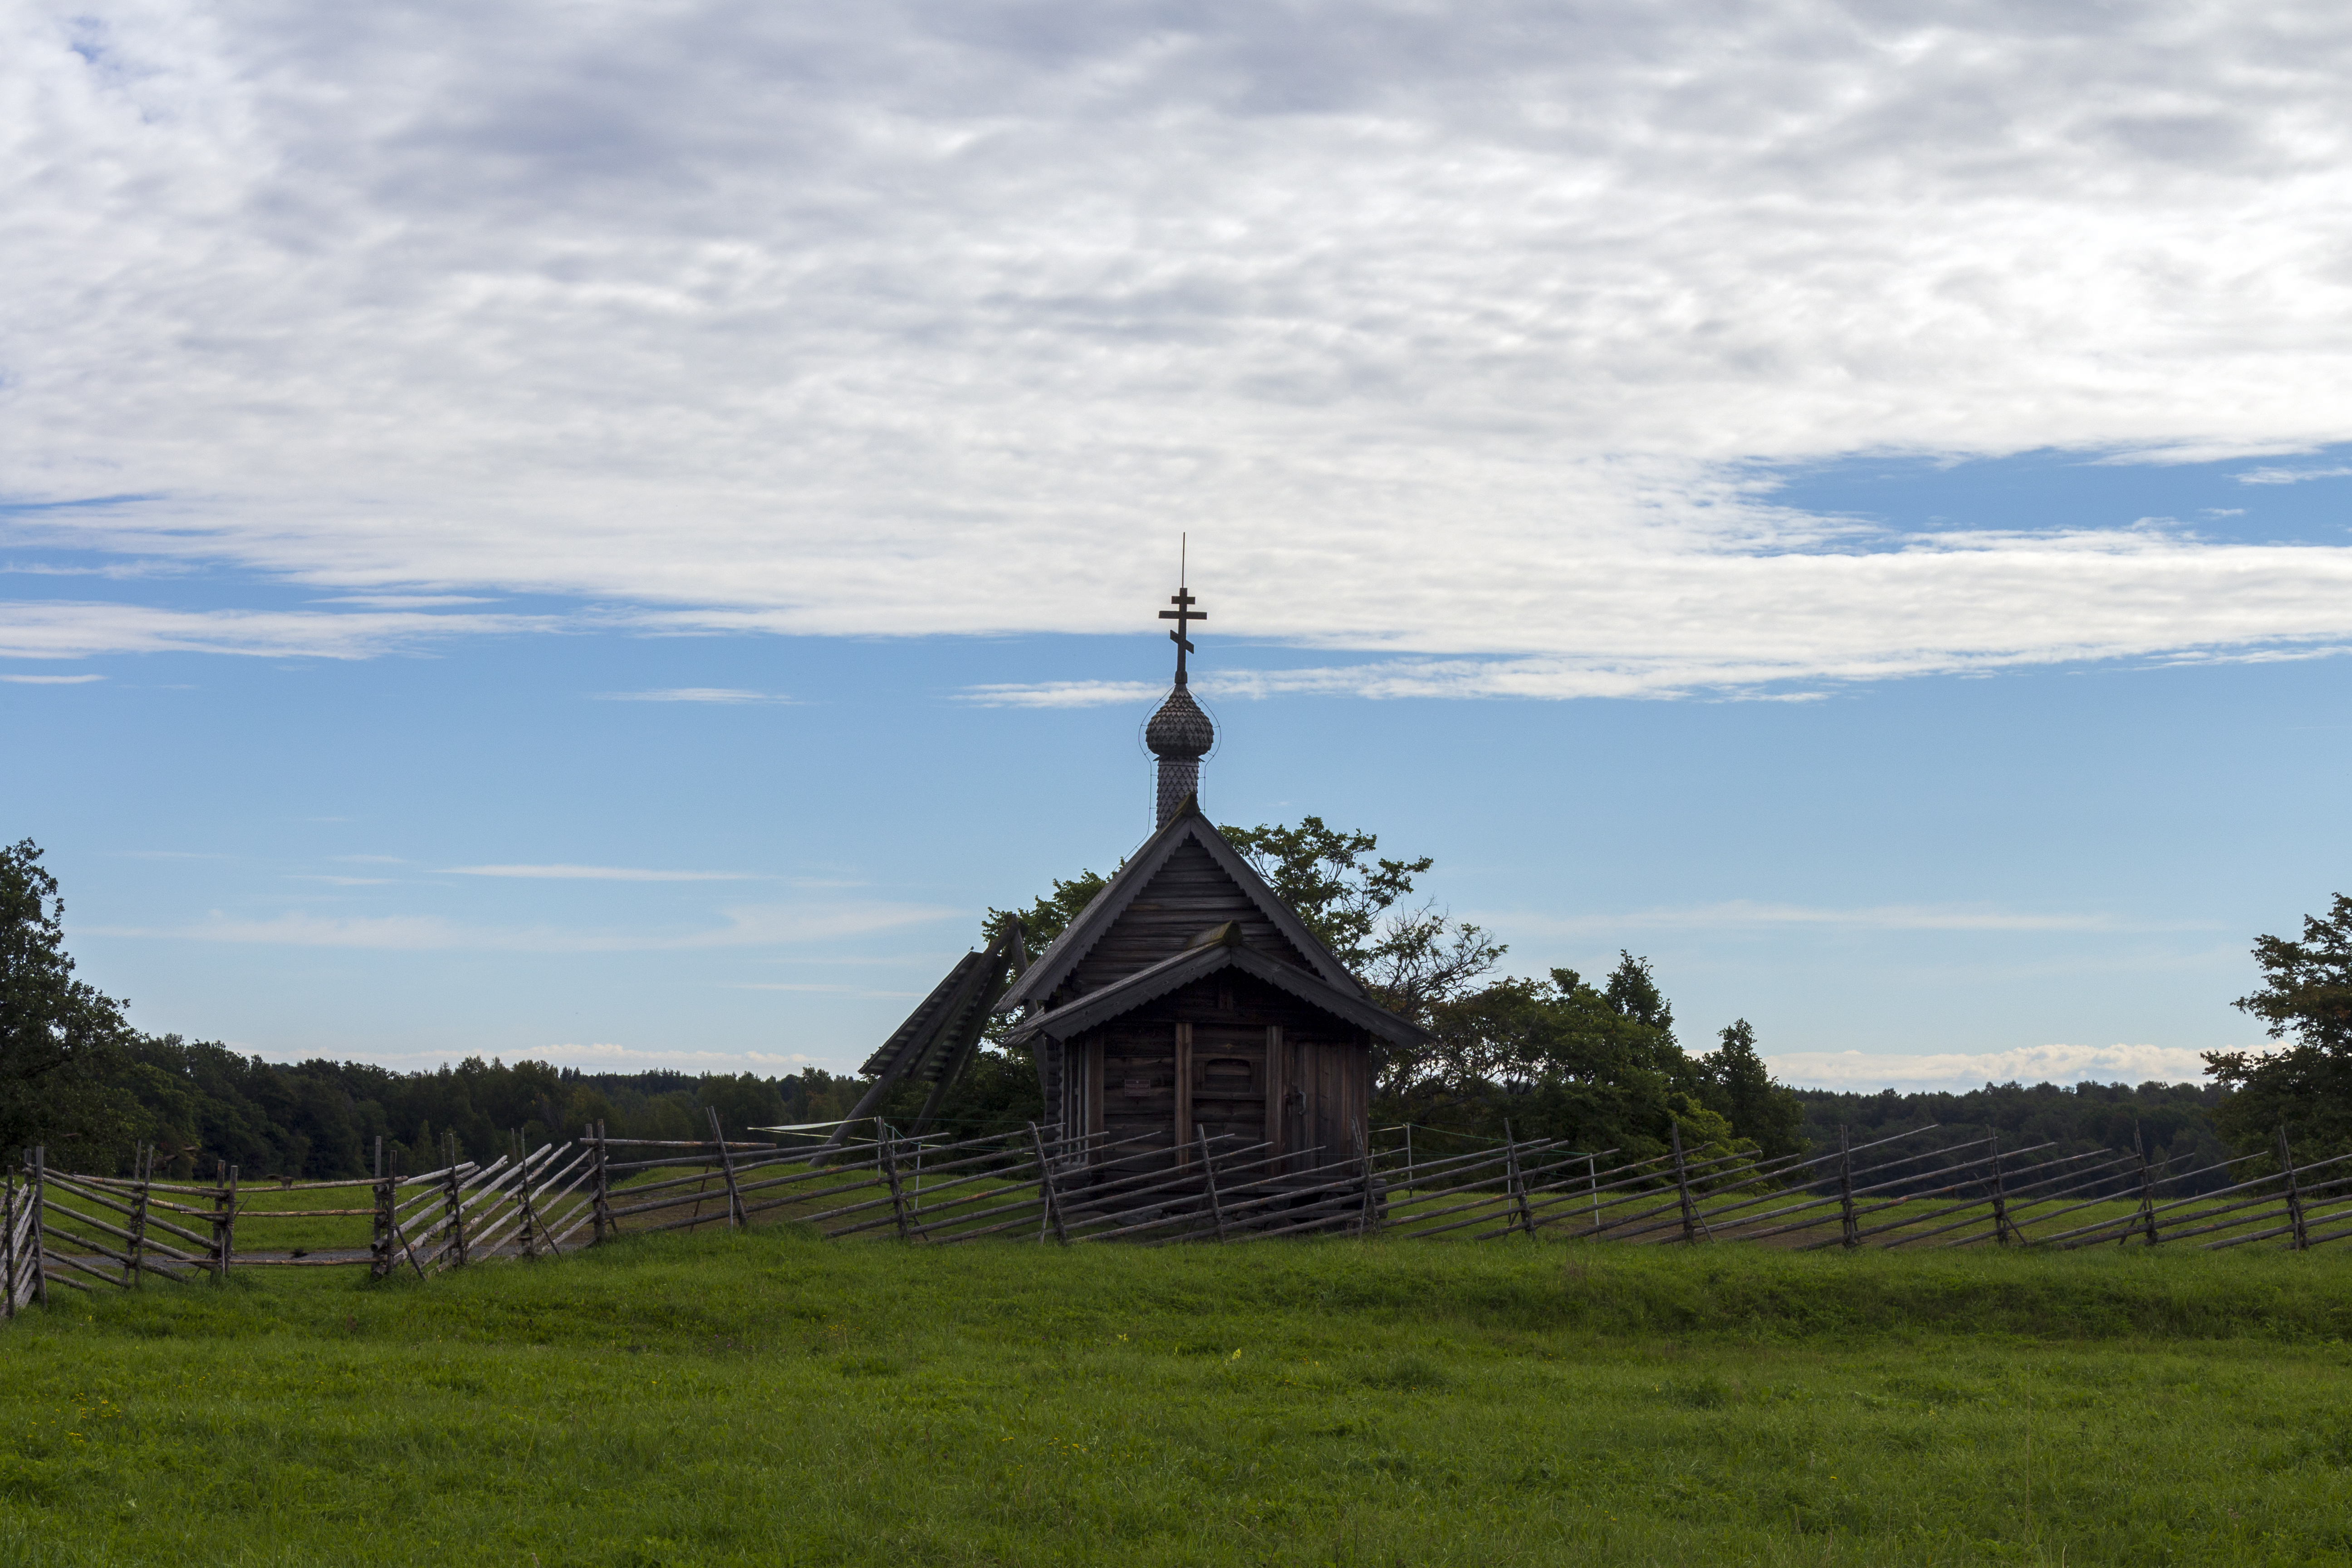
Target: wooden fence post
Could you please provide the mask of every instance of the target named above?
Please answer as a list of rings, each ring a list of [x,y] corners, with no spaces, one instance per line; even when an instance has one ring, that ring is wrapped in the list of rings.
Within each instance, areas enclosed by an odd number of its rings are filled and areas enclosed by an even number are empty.
[[[1519,1141],[1510,1133],[1510,1121],[1503,1124],[1503,1184],[1518,1212],[1507,1229],[1523,1229],[1530,1237],[1536,1234],[1536,1211],[1527,1205],[1527,1179],[1519,1172]]]
[[[2007,1214],[1997,1131],[1990,1133],[1990,1195],[1995,1222],[1996,1245],[2008,1245],[2012,1238],[2012,1228]]]
[[[2137,1157],[2140,1193],[2139,1217],[2148,1245],[2157,1245],[2159,1240],[2155,1215],[2156,1205],[2151,1170],[2141,1129],[2135,1121],[2135,1152]]]
[[[907,1206],[897,1158],[897,1139],[894,1132],[883,1142],[880,1151],[889,1189],[894,1215],[899,1238],[902,1242],[910,1240]]]
[[[2278,1148],[2292,1233],[2290,1249],[2302,1250],[2308,1246],[2305,1215],[2285,1123],[2282,1119],[2278,1132]]]
[[[1359,1161],[1363,1190],[1358,1229],[1359,1237],[1371,1234],[1377,1220],[1374,1193],[1372,1160],[1368,1132],[1359,1132]]]
[[[454,1258],[453,1267],[463,1267],[468,1260],[465,1233],[462,1186],[457,1173],[457,1145],[454,1131],[445,1134],[445,1209],[452,1237],[444,1255]]]
[[[383,1136],[379,1134],[374,1137],[373,1170],[374,1184],[372,1192],[374,1211],[372,1221],[371,1277],[381,1280],[392,1273],[395,1206],[392,1182],[387,1180]]]
[[[729,1225],[740,1228],[745,1222],[736,1174],[719,1115],[714,1107],[705,1107],[714,1142],[717,1145],[724,1174],[729,1205]]]
[[[142,1288],[143,1281],[143,1258],[152,1183],[152,1144],[142,1142],[134,1144],[134,1174],[139,1184],[133,1199],[126,1268],[126,1283],[133,1289]]]
[[[1217,1239],[1222,1243],[1227,1239],[1225,1220],[1217,1186],[1213,1153],[1208,1145],[1204,1128],[1195,1128],[1205,1186]]]
[[[11,1168],[0,1180],[5,1185],[5,1201],[0,1203],[0,1317],[13,1319],[16,1314],[16,1191],[15,1173]]]
[[[1696,1244],[1696,1227],[1694,1206],[1689,1189],[1685,1158],[1677,1121],[1669,1121],[1675,1178],[1679,1198],[1683,1236],[1686,1244]]]
[[[46,1147],[37,1145],[32,1149],[32,1168],[28,1193],[32,1219],[30,1253],[35,1284],[35,1302],[44,1308],[47,1306],[45,1232],[43,1207],[46,1198]]]
[[[1591,1202],[1591,1216],[1593,1226],[1598,1227],[1600,1221],[1600,1206],[1598,1201],[1597,1169],[1597,1154],[1587,1153],[1590,1194]]]
[[[1060,1245],[1068,1246],[1069,1240],[1044,1142],[1035,1123],[1032,1121],[1027,1124],[1038,1164],[1040,1189],[1045,1211],[1045,1217]]]
[[[610,1193],[604,1122],[600,1120],[594,1123],[592,1185],[593,1198],[592,1246],[617,1234],[617,1224],[611,1214]]]
[[[1409,1195],[1413,1184],[1414,1157],[1412,1142],[1412,1125],[1409,1121],[1403,1126],[1406,1160],[1402,1191]]]
[[[522,1167],[516,1180],[515,1189],[516,1204],[521,1217],[516,1238],[522,1257],[536,1258],[541,1232],[530,1191],[531,1173],[529,1167],[530,1152],[519,1128],[516,1134],[519,1164]]]
[[[1853,1194],[1851,1151],[1849,1129],[1842,1123],[1840,1129],[1840,1159],[1838,1177],[1842,1227],[1842,1247],[1852,1248],[1860,1245],[1859,1227]]]

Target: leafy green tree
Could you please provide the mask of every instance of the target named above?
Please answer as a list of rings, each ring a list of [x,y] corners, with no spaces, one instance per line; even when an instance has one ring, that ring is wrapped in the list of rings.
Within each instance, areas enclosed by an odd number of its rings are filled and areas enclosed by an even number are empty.
[[[1494,1135],[1507,1118],[1519,1134],[1562,1137],[1598,1150],[1613,1147],[1643,1156],[1665,1148],[1669,1129],[1677,1120],[1717,1121],[1700,1099],[1705,1080],[1672,1037],[1670,1012],[1653,990],[1647,999],[1619,984],[1616,1000],[1570,969],[1554,969],[1545,980],[1507,977],[1450,1000],[1432,1012],[1436,1043],[1407,1058],[1395,1059],[1381,1082],[1379,1116]],[[1638,961],[1627,960],[1633,976],[1647,973]]]
[[[115,1080],[128,1028],[121,1004],[73,976],[74,963],[65,950],[62,900],[57,879],[41,866],[42,850],[27,839],[0,849],[0,1151],[37,1142],[48,1145],[59,1164],[87,1164],[89,1152],[128,1137],[131,1121],[127,1099]]]
[[[1650,961],[1621,949],[1620,963],[1609,977],[1602,994],[1610,1007],[1620,1015],[1657,1030],[1668,1044],[1674,1041],[1672,1006],[1655,982]]]
[[[992,942],[1005,918],[1016,915],[1022,922],[1024,944],[1032,961],[1041,955],[1107,885],[1108,878],[1087,868],[1069,879],[1053,879],[1050,889],[1025,909],[1007,910],[990,908],[982,921],[982,943]]]
[[[2263,1021],[2269,1037],[2290,1042],[2281,1050],[2206,1052],[2207,1074],[2230,1092],[2215,1113],[2217,1130],[2243,1152],[2269,1151],[2283,1121],[2302,1152],[2334,1153],[2352,1151],[2352,896],[2338,893],[2326,917],[2305,917],[2301,941],[2263,934],[2252,949],[2265,984],[2234,1005]]]
[[[1414,879],[1434,864],[1429,856],[1405,860],[1379,857],[1376,835],[1330,827],[1318,816],[1307,816],[1297,826],[1221,826],[1220,831],[1251,863],[1274,890],[1390,1011],[1426,1025],[1434,1009],[1466,994],[1476,981],[1492,971],[1507,950],[1474,923],[1457,921],[1427,900],[1416,908],[1401,907],[1414,889]]]
[[[1775,1081],[1756,1050],[1753,1028],[1743,1017],[1720,1031],[1718,1049],[1699,1058],[1698,1068],[1709,1084],[1705,1098],[1709,1105],[1723,1114],[1739,1136],[1754,1142],[1768,1159],[1801,1153],[1809,1146],[1801,1132],[1803,1108],[1794,1092]]]

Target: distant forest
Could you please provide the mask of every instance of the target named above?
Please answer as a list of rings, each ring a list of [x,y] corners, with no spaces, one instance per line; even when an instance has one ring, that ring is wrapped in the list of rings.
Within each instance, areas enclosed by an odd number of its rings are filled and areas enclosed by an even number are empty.
[[[2137,1087],[2084,1081],[2075,1085],[1991,1085],[1967,1092],[1861,1093],[1801,1089],[1792,1090],[1803,1110],[1801,1132],[1815,1153],[1837,1150],[1841,1125],[1855,1145],[1927,1128],[1935,1130],[1902,1146],[1904,1152],[1948,1147],[1998,1133],[2004,1152],[2053,1143],[2031,1158],[2039,1161],[2100,1149],[2132,1152],[2136,1131],[2158,1170],[2182,1175],[2230,1158],[2235,1153],[2217,1131],[2213,1114],[2227,1094],[2219,1085],[2145,1083]],[[2168,1191],[2174,1194],[2219,1188],[2232,1178],[2216,1171]]]
[[[613,1136],[688,1140],[707,1137],[707,1109],[716,1109],[731,1137],[750,1128],[829,1121],[846,1115],[865,1086],[861,1079],[810,1068],[792,1076],[588,1073],[530,1060],[507,1064],[473,1058],[433,1071],[404,1072],[367,1064],[319,1061],[276,1065],[225,1047],[171,1037],[135,1038],[123,1082],[137,1103],[121,1126],[121,1148],[77,1147],[75,1164],[126,1169],[131,1140],[152,1141],[174,1175],[207,1174],[216,1158],[238,1164],[247,1176],[344,1177],[369,1174],[376,1136],[409,1172],[434,1167],[444,1138],[454,1133],[462,1154],[479,1159],[504,1150],[516,1131],[530,1142],[574,1136],[600,1119]],[[1836,1149],[1841,1123],[1857,1143],[1932,1126],[1916,1148],[1946,1147],[1999,1131],[2007,1149],[2053,1142],[2060,1146],[2036,1158],[2100,1148],[2130,1151],[2137,1128],[2154,1160],[2183,1172],[2229,1157],[2211,1119],[2222,1091],[2206,1085],[1997,1085],[1964,1093],[1863,1094],[1798,1089],[1802,1135],[1816,1153]],[[944,1124],[959,1131],[1013,1127],[1038,1112],[1023,1097],[1025,1060],[988,1055],[958,1087]],[[1381,1106],[1377,1119],[1385,1123],[1405,1108]],[[908,1119],[912,1103],[892,1107]]]
[[[1647,961],[1627,952],[1598,981],[1556,967],[1541,979],[1495,974],[1505,950],[1476,927],[1404,900],[1430,861],[1378,858],[1376,838],[1307,817],[1298,826],[1223,829],[1385,1007],[1424,1025],[1426,1044],[1378,1056],[1374,1132],[1405,1122],[1475,1138],[1550,1138],[1635,1159],[1663,1152],[1669,1138],[1780,1157],[1835,1151],[1842,1126],[1859,1143],[1916,1131],[1906,1152],[1949,1149],[1998,1134],[2004,1148],[2033,1159],[2144,1146],[2151,1162],[2176,1176],[2243,1152],[2266,1159],[2289,1127],[2302,1158],[2352,1152],[2352,896],[2305,921],[2300,940],[2264,935],[2255,945],[2266,985],[2238,1004],[2288,1044],[2274,1051],[2215,1053],[2209,1084],[2003,1084],[1965,1092],[1861,1094],[1794,1089],[1774,1080],[1745,1019],[1715,1031],[1713,1049],[1688,1050]],[[814,1067],[790,1076],[590,1073],[536,1061],[466,1060],[419,1073],[354,1062],[270,1063],[225,1047],[131,1029],[118,1003],[72,976],[58,888],[30,841],[0,847],[0,1147],[43,1142],[60,1167],[123,1171],[137,1142],[152,1142],[172,1175],[207,1175],[224,1160],[250,1176],[352,1177],[371,1174],[378,1139],[397,1171],[436,1169],[449,1140],[467,1159],[578,1135],[599,1121],[615,1137],[701,1140],[714,1110],[729,1134],[845,1118],[867,1085]],[[947,1098],[935,1130],[961,1135],[1016,1131],[1045,1115],[1034,1061],[997,1032],[977,1053]],[[988,912],[987,927],[1015,912],[1041,951],[1106,880],[1091,871],[1060,881],[1026,910]],[[910,1127],[929,1086],[904,1081],[877,1109],[897,1126]],[[2218,1172],[2189,1185],[2223,1185]]]
[[[706,1109],[716,1109],[731,1138],[748,1128],[835,1119],[846,1114],[863,1087],[857,1079],[812,1068],[787,1078],[675,1073],[595,1074],[530,1060],[507,1064],[473,1058],[430,1071],[404,1072],[370,1064],[320,1060],[272,1064],[213,1043],[189,1043],[177,1037],[132,1037],[122,1047],[128,1059],[114,1083],[131,1100],[114,1117],[121,1151],[80,1139],[69,1152],[80,1167],[126,1166],[131,1140],[155,1142],[162,1172],[209,1175],[216,1159],[239,1165],[246,1176],[285,1175],[323,1179],[370,1174],[377,1136],[406,1172],[435,1168],[444,1139],[454,1133],[461,1156],[483,1158],[505,1150],[517,1131],[531,1143],[576,1135],[599,1120],[611,1136],[690,1140],[709,1137]]]

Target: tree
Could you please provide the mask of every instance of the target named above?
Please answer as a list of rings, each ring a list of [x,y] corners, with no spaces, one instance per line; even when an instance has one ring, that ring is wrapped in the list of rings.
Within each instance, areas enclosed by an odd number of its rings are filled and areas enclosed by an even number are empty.
[[[1397,908],[1414,889],[1413,879],[1434,865],[1431,857],[1402,860],[1378,857],[1376,835],[1331,828],[1318,816],[1307,816],[1297,826],[1221,826],[1220,831],[1250,862],[1274,890],[1389,1011],[1425,1025],[1436,1007],[1467,994],[1475,981],[1490,972],[1507,950],[1475,925],[1457,921],[1430,902],[1410,910]]]
[[[1702,1100],[1706,1079],[1672,1037],[1670,1009],[1647,979],[1647,964],[1626,954],[1607,991],[1591,986],[1574,969],[1554,969],[1545,980],[1505,977],[1445,1003],[1432,1015],[1437,1042],[1382,1078],[1380,1115],[1494,1137],[1507,1120],[1517,1135],[1559,1138],[1595,1151],[1615,1149],[1627,1160],[1654,1155],[1668,1147],[1671,1127],[1683,1125],[1686,1147],[1729,1142],[1734,1130]]]
[[[1655,982],[1650,961],[1621,949],[1621,962],[1609,978],[1602,995],[1616,1013],[1660,1031],[1667,1043],[1674,1043],[1672,1006]]]
[[[982,923],[982,943],[993,942],[1004,919],[1017,915],[1022,923],[1027,953],[1034,962],[1067,927],[1108,882],[1107,876],[1084,868],[1073,879],[1052,879],[1050,890],[1037,899],[1025,910],[987,910]]]
[[[0,1151],[36,1142],[79,1152],[121,1138],[130,1124],[121,1093],[110,1080],[129,1031],[119,1003],[73,977],[74,964],[64,946],[63,905],[57,879],[39,865],[43,853],[31,839],[0,848]]]
[[[1804,1109],[1794,1092],[1773,1080],[1756,1050],[1753,1028],[1743,1017],[1720,1031],[1718,1049],[1700,1058],[1698,1067],[1709,1084],[1705,1099],[1728,1120],[1740,1136],[1753,1141],[1768,1159],[1800,1153],[1809,1145],[1801,1132]]]
[[[2234,1005],[2263,1021],[2271,1039],[2292,1039],[2283,1050],[2205,1052],[2208,1075],[2230,1092],[2214,1115],[2217,1129],[2243,1152],[2269,1150],[2282,1121],[2295,1141],[2315,1154],[2352,1152],[2352,896],[2337,893],[2326,917],[2305,917],[2301,942],[2263,934],[2252,949],[2266,984]]]

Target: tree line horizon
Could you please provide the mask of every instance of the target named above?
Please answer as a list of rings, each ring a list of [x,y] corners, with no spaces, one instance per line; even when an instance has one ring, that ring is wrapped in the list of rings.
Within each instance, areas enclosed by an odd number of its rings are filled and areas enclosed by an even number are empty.
[[[2139,1146],[2179,1171],[2271,1146],[2282,1121],[2312,1157],[2352,1150],[2352,897],[2338,894],[2327,917],[2306,917],[2302,941],[2261,936],[2253,948],[2267,984],[2237,1003],[2288,1045],[2277,1051],[2207,1053],[2209,1083],[1997,1083],[1961,1092],[1797,1089],[1772,1079],[1744,1017],[1717,1029],[1712,1050],[1686,1049],[1652,964],[1626,950],[1599,984],[1563,966],[1536,977],[1497,973],[1507,947],[1413,892],[1433,860],[1381,858],[1377,837],[1307,816],[1298,823],[1220,829],[1384,1005],[1432,1031],[1428,1047],[1378,1052],[1373,1121],[1482,1138],[1545,1137],[1637,1158],[1663,1152],[1670,1140],[1775,1157],[1834,1146],[1841,1125],[1870,1137],[1937,1125],[1931,1140],[1958,1142],[1993,1130],[2017,1144],[2058,1142],[2058,1153]],[[131,1028],[120,1003],[71,976],[58,885],[27,839],[0,849],[0,1148],[46,1143],[52,1162],[94,1172],[122,1169],[134,1142],[155,1144],[161,1173],[208,1176],[215,1161],[257,1174],[328,1179],[369,1174],[377,1137],[406,1171],[437,1167],[448,1138],[470,1159],[503,1152],[518,1132],[530,1142],[574,1137],[601,1121],[612,1136],[703,1139],[711,1109],[730,1130],[838,1120],[857,1102],[866,1080],[810,1066],[785,1076],[596,1071],[474,1056],[424,1070],[322,1059],[273,1063],[222,1045]],[[934,1123],[959,1137],[1016,1131],[1045,1115],[1034,1060],[996,1028],[983,1043]],[[1015,915],[1040,952],[1108,879],[1085,869],[1021,908],[986,911],[983,932]],[[905,1128],[929,1086],[896,1089],[879,1113]]]

